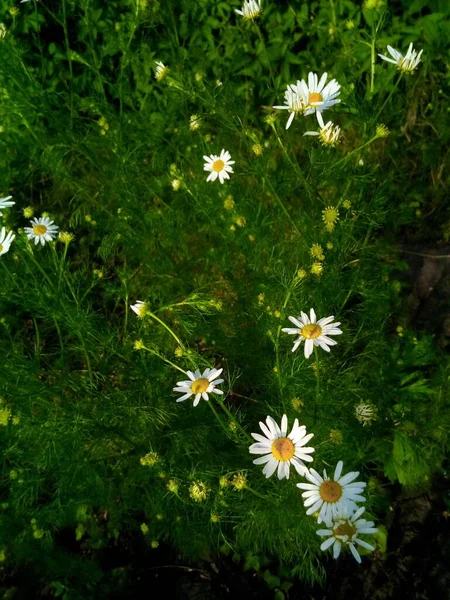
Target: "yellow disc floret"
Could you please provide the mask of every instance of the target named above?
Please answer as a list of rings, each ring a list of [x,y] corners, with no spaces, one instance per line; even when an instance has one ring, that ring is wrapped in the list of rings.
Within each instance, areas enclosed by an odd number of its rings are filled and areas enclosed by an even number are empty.
[[[219,159],[214,161],[212,166],[212,170],[216,172],[221,172],[224,168],[225,164],[223,160],[222,160]]]
[[[191,383],[191,391],[196,394],[206,392],[210,384],[209,380],[205,378],[200,378]]]
[[[329,503],[333,503],[338,502],[342,495],[342,488],[340,484],[334,481],[329,480],[325,480],[321,485],[319,489],[319,495],[325,502]]]
[[[292,459],[295,453],[295,448],[294,444],[290,438],[284,437],[280,437],[273,442],[271,449],[273,456],[278,460],[284,462]]]
[[[47,228],[45,225],[41,224],[38,224],[33,227],[33,233],[38,236],[41,236],[46,234],[47,232]]]
[[[309,339],[314,339],[318,337],[322,334],[322,329],[318,324],[314,324],[312,323],[302,327],[301,334],[304,338]]]

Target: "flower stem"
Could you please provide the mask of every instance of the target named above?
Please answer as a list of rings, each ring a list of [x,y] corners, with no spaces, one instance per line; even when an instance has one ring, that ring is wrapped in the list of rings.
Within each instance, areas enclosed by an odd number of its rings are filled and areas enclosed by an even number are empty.
[[[183,343],[168,325],[153,313],[147,310],[146,313],[147,314],[152,318],[162,325],[170,334],[177,342],[180,347],[184,349],[184,345]]]
[[[146,346],[142,346],[142,349],[146,350],[146,351],[155,356],[156,356],[171,366],[181,372],[185,375],[187,376],[187,374],[184,370],[174,363],[160,354],[158,352],[148,348]]]
[[[300,231],[297,226],[293,219],[287,210],[282,201],[275,190],[269,182],[267,182],[270,189],[281,208],[284,213],[294,229],[299,236],[301,235]],[[265,181],[263,177],[263,186]]]
[[[218,404],[222,407],[224,411],[231,420],[231,422],[235,423],[237,427],[241,432],[249,441],[253,443],[253,439],[251,437],[238,421],[233,414],[226,405],[224,401],[217,400]]]
[[[330,166],[330,170],[335,168],[339,165],[347,161],[350,157],[359,152],[379,138],[380,136],[376,135],[375,136],[365,143],[361,145],[361,146],[350,152],[348,154],[338,161]]]
[[[315,198],[313,190],[311,186],[307,180],[300,166],[291,159],[277,131],[274,123],[272,123],[271,126],[274,133],[280,146],[288,161],[294,170],[300,178],[311,200]]]
[[[396,91],[401,80],[403,75],[403,72],[401,72],[393,88],[392,89],[384,102],[375,117],[374,122],[377,122],[380,115],[385,107],[389,101],[394,92],[395,91]]]
[[[220,417],[219,414],[216,409],[213,402],[210,401],[206,403],[210,406],[210,407],[214,414],[217,420],[227,436],[228,437],[230,437],[230,430],[226,427],[224,423]]]
[[[316,421],[317,417],[318,407],[320,400],[320,374],[319,355],[318,350],[316,346],[314,346],[315,361],[316,371],[316,400],[314,412],[314,418]]]
[[[275,504],[274,500],[271,498],[262,494],[251,487],[247,485],[246,485],[245,489],[249,491],[259,498],[272,503]]]

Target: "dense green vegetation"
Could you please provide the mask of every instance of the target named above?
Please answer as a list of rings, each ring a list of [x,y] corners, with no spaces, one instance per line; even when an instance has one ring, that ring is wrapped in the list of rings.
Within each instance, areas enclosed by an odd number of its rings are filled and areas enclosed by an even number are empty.
[[[264,476],[248,449],[269,414],[279,425],[284,414],[313,434],[313,469],[332,475],[339,460],[366,484],[365,518],[376,521],[379,532],[368,539],[382,553],[386,542],[383,525],[392,496],[391,484],[426,490],[440,470],[449,445],[448,360],[435,338],[410,326],[399,241],[408,232],[435,231],[435,239],[448,241],[450,222],[445,201],[445,162],[448,157],[449,7],[445,1],[404,0],[391,7],[381,0],[359,3],[348,0],[285,3],[263,0],[262,11],[254,21],[235,14],[239,2],[123,0],[34,1],[23,3],[0,0],[0,194],[16,203],[1,210],[0,225],[17,236],[0,254],[0,441],[2,453],[0,555],[4,572],[24,564],[52,594],[73,598],[102,597],[102,572],[94,553],[125,533],[143,537],[152,548],[165,541],[192,559],[221,551],[243,556],[254,567],[262,556],[279,562],[291,578],[317,581],[325,578],[327,553],[321,552],[316,518],[307,515],[296,483],[307,481],[291,467],[290,480]],[[307,77],[311,71],[340,83],[340,101],[322,114],[341,128],[338,145],[329,144],[329,131],[316,138],[303,133],[320,130],[316,116],[297,114],[287,130],[288,111],[271,108],[283,104],[287,86]],[[320,348],[306,360],[303,344],[292,353],[294,337],[280,330],[313,307],[319,319],[333,314],[342,331],[329,353]],[[194,407],[191,398],[178,404],[174,387],[189,371],[222,368],[220,391]],[[203,156],[218,155],[223,148],[231,154],[234,171],[224,183],[207,180]],[[405,54],[410,43],[423,54],[417,68],[408,74],[380,58],[388,44]],[[53,242],[33,244],[24,228],[40,216],[48,216],[60,230]],[[130,308],[138,301],[146,302],[139,316]]]

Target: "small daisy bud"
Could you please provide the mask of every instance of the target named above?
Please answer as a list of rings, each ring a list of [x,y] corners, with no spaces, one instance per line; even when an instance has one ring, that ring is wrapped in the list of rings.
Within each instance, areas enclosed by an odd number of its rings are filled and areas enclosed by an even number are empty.
[[[363,5],[363,9],[368,10],[379,10],[384,7],[385,3],[386,4],[385,0],[365,0]]]
[[[322,211],[322,218],[325,224],[331,223],[334,224],[339,220],[339,213],[337,208],[333,206],[328,207]]]
[[[274,317],[279,318],[281,317],[281,312],[278,310],[274,310],[273,315]]]
[[[228,487],[229,483],[227,476],[222,476],[219,480],[219,486],[222,488]]]
[[[332,429],[330,432],[329,437],[330,442],[336,445],[338,445],[342,444],[343,439],[343,435],[341,431],[336,429]]]
[[[347,200],[346,199],[343,203],[343,207],[348,210],[349,208],[350,210],[351,205],[351,201]]]
[[[310,250],[310,253],[312,257],[318,259],[316,260],[323,261],[325,258],[323,251],[322,246],[318,244],[313,244]]]
[[[166,66],[161,62],[156,62],[157,67],[156,65],[155,77],[157,81],[162,81],[167,75],[169,71],[168,67]]]
[[[210,518],[211,522],[215,523],[219,522],[220,518],[220,516],[216,513],[212,513]]]
[[[235,474],[231,482],[233,486],[236,490],[240,490],[244,489],[247,485],[247,479],[245,474],[241,472],[236,474]]]
[[[195,131],[199,129],[201,125],[201,119],[196,115],[192,115],[190,118],[190,129],[191,131]]]
[[[173,180],[172,180],[171,184],[174,191],[178,191],[179,190],[181,185],[181,181],[179,179],[175,179]]]
[[[241,227],[241,228],[246,226],[247,222],[245,217],[243,216],[239,216],[235,221],[238,226]]]
[[[100,279],[102,279],[104,275],[103,271],[98,269],[94,269],[93,274]]]
[[[182,357],[184,354],[184,352],[182,348],[178,346],[175,350],[175,355],[178,357]]]
[[[61,231],[58,236],[59,240],[65,244],[70,244],[75,238],[74,234],[67,232],[65,232]]]
[[[203,482],[198,481],[193,483],[190,487],[189,492],[192,499],[196,502],[202,502],[206,500],[208,490],[206,486]]]
[[[351,30],[354,29],[355,25],[354,21],[352,20],[348,20],[345,25],[345,26],[347,30]]]
[[[388,137],[390,133],[389,129],[383,124],[378,124],[376,127],[376,135],[379,139],[380,138]]]
[[[264,293],[260,293],[258,296],[258,300],[259,304],[263,304],[265,299],[265,295]]]
[[[18,15],[20,11],[19,10],[19,9],[15,7],[12,7],[8,9],[8,13],[9,12],[12,17],[13,15],[13,17]]]
[[[333,248],[333,244],[330,242],[329,241],[326,245],[327,249],[330,250]]]
[[[145,349],[145,345],[142,339],[141,339],[134,341],[134,349],[137,350],[141,350]]]
[[[0,39],[4,39],[7,33],[7,29],[4,23],[0,23]]]
[[[304,269],[302,268],[297,271],[297,277],[300,279],[302,279],[306,277],[307,275],[307,271]]]
[[[235,232],[236,230],[236,229],[235,225],[231,225],[230,228],[231,231]]]
[[[170,480],[169,480],[166,486],[168,490],[174,494],[177,494],[179,489],[179,485],[177,481],[172,479]]]
[[[155,452],[151,452],[140,458],[140,464],[144,466],[148,466],[151,467],[155,465],[160,460],[158,454]]]
[[[323,270],[323,266],[320,262],[316,262],[312,264],[311,269],[311,273],[317,276],[319,276],[322,274]]]
[[[368,402],[366,403],[362,403],[358,404],[355,408],[355,415],[357,420],[364,426],[369,424],[376,419],[376,407],[372,403]]]
[[[227,196],[224,201],[223,206],[226,210],[233,210],[234,206],[235,202],[234,204],[233,196]]]
[[[326,223],[325,225],[325,229],[328,233],[332,233],[333,232],[335,228],[335,224],[333,223]]]
[[[23,209],[23,216],[26,218],[32,218],[34,214],[34,209],[31,207],[27,207]]]
[[[148,533],[149,529],[147,524],[146,523],[142,523],[140,527],[141,530],[144,535],[146,535]]]
[[[263,147],[260,145],[262,144],[253,144],[252,147],[252,152],[257,156],[261,156],[263,152]]]
[[[197,82],[201,82],[203,80],[204,74],[199,72],[195,74],[195,81]]]
[[[302,408],[304,405],[304,401],[296,397],[291,400],[292,409],[293,408],[296,412],[300,412]]]
[[[163,515],[161,514],[156,514],[155,518],[157,519],[155,520],[163,520]]]
[[[251,243],[255,242],[256,238],[253,234],[249,234],[248,237],[250,242],[253,242]]]
[[[152,540],[151,544],[151,548],[155,549],[159,547],[159,542],[156,540]]]
[[[231,421],[229,424],[229,427],[231,431],[236,432],[237,430],[237,425],[235,421]]]

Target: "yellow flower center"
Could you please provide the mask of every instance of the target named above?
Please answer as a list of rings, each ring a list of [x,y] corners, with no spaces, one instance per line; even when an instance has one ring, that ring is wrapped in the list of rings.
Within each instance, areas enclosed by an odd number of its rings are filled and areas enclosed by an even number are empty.
[[[196,394],[205,392],[208,388],[210,384],[209,380],[205,378],[200,378],[191,383],[191,391]]]
[[[357,533],[357,529],[348,521],[343,522],[345,523],[339,524],[339,526],[338,527],[334,529],[334,534],[337,536],[348,536],[349,541],[352,541],[353,536]]]
[[[307,339],[314,339],[318,337],[322,334],[322,329],[319,325],[315,324],[309,324],[302,327],[301,334],[302,336]]]
[[[323,97],[320,93],[316,92],[314,92],[309,95],[309,104],[311,104],[318,103],[323,101]]]
[[[0,254],[3,250],[3,245],[0,244]]]
[[[283,462],[292,459],[295,453],[295,447],[291,439],[286,437],[282,437],[275,440],[272,444],[271,451],[274,457],[278,460]]]
[[[222,171],[225,165],[224,161],[223,161],[219,159],[213,162],[212,169],[213,171],[218,172]]]
[[[341,498],[342,494],[342,488],[340,484],[334,481],[326,480],[321,485],[319,489],[319,495],[325,502],[330,503],[335,503]]]
[[[46,226],[42,224],[38,224],[33,227],[33,231],[35,235],[40,236],[44,235],[47,231],[47,227]]]

